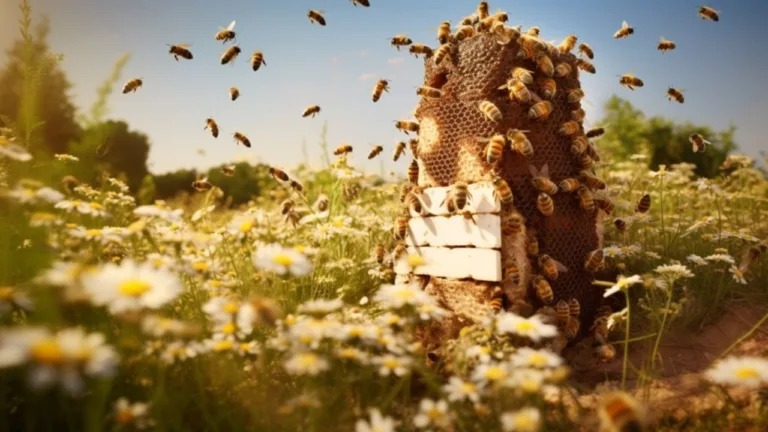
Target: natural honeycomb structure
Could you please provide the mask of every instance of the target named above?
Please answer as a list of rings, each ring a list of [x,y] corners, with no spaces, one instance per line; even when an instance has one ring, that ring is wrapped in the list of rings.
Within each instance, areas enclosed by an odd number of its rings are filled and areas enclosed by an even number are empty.
[[[514,209],[524,215],[525,225],[521,232],[502,236],[502,266],[516,265],[520,270],[520,283],[515,283],[505,279],[501,284],[507,297],[506,308],[525,314],[527,303],[537,309],[543,306],[531,284],[532,276],[540,272],[536,256],[526,253],[526,236],[530,235],[538,241],[540,254],[547,254],[568,268],[555,280],[549,280],[555,296],[552,306],[560,300],[578,299],[581,307],[581,332],[588,330],[603,293],[592,285],[593,275],[584,268],[588,254],[601,247],[601,234],[598,230],[601,210],[587,211],[582,208],[578,193],[559,190],[551,195],[555,209],[551,216],[544,216],[537,206],[537,198],[541,192],[533,186],[530,165],[540,170],[546,163],[552,181],[556,184],[567,178],[580,179],[584,185],[583,166],[599,158],[591,143],[585,153],[572,150],[573,138],[585,134],[581,121],[579,97],[568,100],[572,90],[580,89],[578,60],[574,54],[557,48],[535,36],[525,34],[507,41],[501,39],[499,30],[480,32],[476,21],[474,35],[460,41],[448,41],[454,45],[453,53],[437,64],[434,55],[425,59],[424,85],[441,90],[440,98],[423,98],[414,112],[420,124],[418,154],[418,185],[423,188],[450,186],[457,182],[473,183],[489,181],[497,174],[507,182],[514,194]],[[425,286],[456,314],[473,320],[489,308],[485,286],[471,280],[459,281],[432,276]],[[544,118],[533,119],[528,116],[533,103],[543,100],[542,81],[549,78],[535,62],[536,49],[545,53],[555,66],[566,64],[567,73],[562,76],[553,75],[557,90],[551,99],[552,112]],[[510,129],[524,130],[533,148],[533,155],[527,159],[508,142],[498,164],[487,164],[485,150],[487,139],[496,134],[506,135]],[[530,103],[523,103],[512,97],[506,85],[515,67],[521,67],[533,72],[533,82],[526,87],[533,94]],[[501,111],[502,121],[490,121],[479,108],[480,101],[490,101]],[[572,120],[578,121],[578,132],[568,136],[560,133],[561,125]],[[524,47],[535,46],[535,50],[520,53]],[[455,295],[461,288],[468,292],[463,296]],[[517,32],[503,25],[507,34]]]

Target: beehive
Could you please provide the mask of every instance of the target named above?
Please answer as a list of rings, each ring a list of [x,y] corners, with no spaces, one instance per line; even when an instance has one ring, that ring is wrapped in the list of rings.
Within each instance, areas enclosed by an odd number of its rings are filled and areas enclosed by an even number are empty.
[[[447,278],[436,274],[422,276],[426,290],[438,296],[441,302],[458,317],[447,325],[475,321],[489,310],[490,292],[495,284],[502,286],[506,296],[505,307],[524,314],[527,303],[535,310],[542,306],[531,284],[532,277],[539,271],[536,257],[526,254],[526,236],[533,236],[538,241],[540,254],[546,253],[564,265],[569,270],[550,282],[556,301],[576,298],[581,306],[581,333],[588,329],[603,293],[592,285],[593,275],[583,267],[589,253],[601,247],[600,218],[604,216],[601,210],[589,211],[582,209],[577,193],[559,191],[551,196],[555,207],[554,215],[544,216],[537,208],[538,191],[533,185],[530,164],[538,169],[547,164],[552,182],[556,184],[567,178],[580,178],[588,154],[594,159],[600,159],[591,143],[587,152],[580,154],[572,152],[573,137],[585,135],[580,117],[576,115],[579,125],[577,134],[566,136],[558,132],[562,124],[571,120],[581,107],[578,100],[569,100],[569,94],[580,87],[577,57],[531,35],[508,39],[501,38],[501,28],[508,34],[516,32],[500,25],[493,31],[477,31],[475,35],[460,41],[452,40],[454,53],[437,64],[434,55],[425,59],[424,85],[441,89],[440,98],[423,98],[414,112],[419,123],[418,168],[418,184],[429,196],[431,188],[448,187],[457,182],[472,184],[489,181],[497,174],[507,182],[514,194],[514,209],[525,217],[525,227],[522,232],[502,237],[498,248],[502,269],[513,264],[520,268],[520,282]],[[553,76],[558,90],[550,100],[553,110],[546,118],[532,119],[528,114],[533,103],[543,100],[541,82],[547,77],[534,61],[535,49],[521,54],[522,46],[539,47],[555,65],[566,64],[571,68],[564,76]],[[493,165],[487,164],[484,138],[506,133],[511,129],[527,130],[527,136],[533,147],[533,156],[527,158],[506,144],[500,162]],[[505,87],[514,67],[522,67],[533,72],[534,82],[527,86],[533,97],[531,103],[522,103],[513,98]],[[480,101],[490,101],[501,111],[502,121],[490,121],[479,108]],[[439,333],[449,337],[459,329],[443,329]],[[402,267],[398,273],[408,273]],[[500,212],[501,221],[506,213]]]

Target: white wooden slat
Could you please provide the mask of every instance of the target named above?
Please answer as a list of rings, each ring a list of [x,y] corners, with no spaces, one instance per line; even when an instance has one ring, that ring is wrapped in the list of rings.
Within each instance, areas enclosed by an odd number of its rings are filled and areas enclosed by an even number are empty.
[[[500,203],[494,196],[494,190],[493,185],[489,182],[479,182],[468,185],[468,189],[472,197],[463,210],[467,210],[473,213],[498,213],[501,209]],[[450,187],[436,187],[432,188],[425,188],[423,192],[420,196],[424,207],[427,212],[432,215],[448,215],[449,213],[446,205],[443,201]],[[415,217],[420,215],[411,210],[411,214]]]
[[[479,248],[501,248],[501,220],[499,215],[493,214],[475,214],[473,216],[475,223],[461,215],[428,217],[414,217],[409,220],[410,235],[406,238],[406,245],[431,246],[473,246]]]
[[[466,248],[420,247],[409,247],[407,253],[402,254],[395,263],[394,269],[396,274],[405,274],[410,273],[460,279],[468,278],[480,281],[500,282],[502,280],[501,255],[500,251],[492,249]],[[424,259],[424,264],[411,269],[408,257],[410,255],[419,255]]]

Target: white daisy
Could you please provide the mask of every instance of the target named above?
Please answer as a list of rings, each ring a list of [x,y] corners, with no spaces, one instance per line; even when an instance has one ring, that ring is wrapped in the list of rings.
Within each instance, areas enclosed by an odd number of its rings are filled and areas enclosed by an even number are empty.
[[[381,412],[378,409],[374,408],[370,410],[370,422],[363,419],[357,419],[355,426],[355,432],[395,432],[395,428],[398,423],[393,418],[382,416]]]
[[[412,361],[410,357],[400,357],[388,354],[374,359],[374,363],[380,366],[379,371],[379,375],[384,376],[395,375],[402,378],[408,371]]]
[[[503,413],[500,418],[503,431],[514,432],[534,432],[540,430],[540,413],[537,408],[527,407],[514,412]]]
[[[453,376],[449,379],[449,382],[442,388],[447,395],[449,401],[454,402],[468,400],[475,403],[479,402],[479,397],[478,386],[474,383],[465,381],[457,377]]]
[[[61,161],[70,162],[75,162],[79,161],[79,158],[75,156],[67,154],[55,154],[54,156],[57,160]]]
[[[685,277],[686,278],[690,278],[694,276],[692,272],[685,266],[680,264],[671,264],[669,265],[665,265],[659,266],[654,270],[659,274],[668,278],[674,281],[675,280]]]
[[[638,275],[634,275],[629,277],[620,276],[616,283],[612,287],[605,291],[604,296],[605,298],[609,297],[614,294],[621,291],[625,291],[631,286],[638,283],[642,283],[642,278]]]
[[[124,397],[116,400],[114,407],[114,413],[116,422],[123,427],[127,427],[130,426],[140,430],[151,427],[155,424],[150,417],[149,419],[149,404],[139,402],[131,403]]]
[[[731,266],[728,271],[732,274],[732,278],[734,282],[744,285],[748,283],[747,282],[742,271],[738,268],[735,266]]]
[[[482,363],[477,366],[472,375],[473,381],[483,384],[499,384],[507,380],[510,374],[507,364],[499,363]]]
[[[685,259],[690,262],[696,265],[700,266],[704,266],[708,264],[706,260],[698,255],[692,254]]]
[[[428,426],[434,426],[443,429],[450,425],[450,416],[448,412],[448,403],[444,400],[435,401],[427,398],[421,400],[419,407],[419,412],[413,419],[414,425],[418,428],[424,428]]]
[[[331,300],[319,299],[306,302],[298,307],[299,312],[312,315],[325,315],[338,310],[343,306],[343,301],[339,298]]]
[[[0,135],[0,154],[7,157],[18,161],[25,162],[31,160],[32,156],[25,148],[9,139]]]
[[[313,376],[328,369],[329,369],[329,363],[323,358],[312,352],[300,352],[295,354],[287,360],[284,367],[288,373],[296,375],[309,375]]]
[[[496,317],[496,327],[500,332],[513,334],[531,339],[535,342],[539,341],[543,338],[553,337],[557,335],[557,328],[543,322],[540,316],[535,315],[528,318],[524,318],[509,312],[504,312]]]
[[[432,296],[422,290],[418,282],[410,282],[405,284],[398,284],[392,285],[388,284],[382,285],[375,295],[373,300],[382,306],[389,309],[399,309],[405,306],[411,306],[415,307],[427,304],[431,304],[435,301]]]
[[[303,276],[309,274],[312,270],[312,264],[308,261],[304,255],[291,248],[285,248],[277,244],[270,244],[259,248],[252,256],[252,260],[255,266],[275,273],[279,275],[283,275],[289,273],[295,276]]]
[[[714,254],[706,257],[704,259],[711,262],[722,262],[733,265],[735,264],[735,260],[730,255],[726,254]]]
[[[561,365],[563,361],[561,357],[550,351],[545,349],[536,350],[528,347],[522,347],[512,354],[510,361],[514,367],[537,368],[553,368]]]
[[[706,373],[707,378],[716,383],[741,386],[749,388],[756,388],[763,385],[768,384],[768,359],[751,356],[737,357],[731,356],[718,362],[710,369]]]

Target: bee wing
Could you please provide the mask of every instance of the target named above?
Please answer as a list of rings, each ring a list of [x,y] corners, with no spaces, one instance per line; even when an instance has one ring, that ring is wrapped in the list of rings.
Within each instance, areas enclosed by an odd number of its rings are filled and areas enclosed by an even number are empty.
[[[179,47],[186,48],[187,48],[192,46],[193,44],[186,42],[184,43],[176,45]]]
[[[559,273],[564,273],[568,272],[568,268],[565,266],[560,262],[556,260],[552,259]]]
[[[629,26],[629,25],[626,20],[623,20],[622,23],[622,29],[628,28]]]
[[[542,167],[540,172],[543,177],[549,177],[549,174],[548,165],[546,162]]]
[[[236,22],[234,19],[230,24],[226,29],[226,30],[231,31],[234,29]]]
[[[529,171],[533,177],[537,177],[539,174],[539,170],[533,165],[529,165]]]

